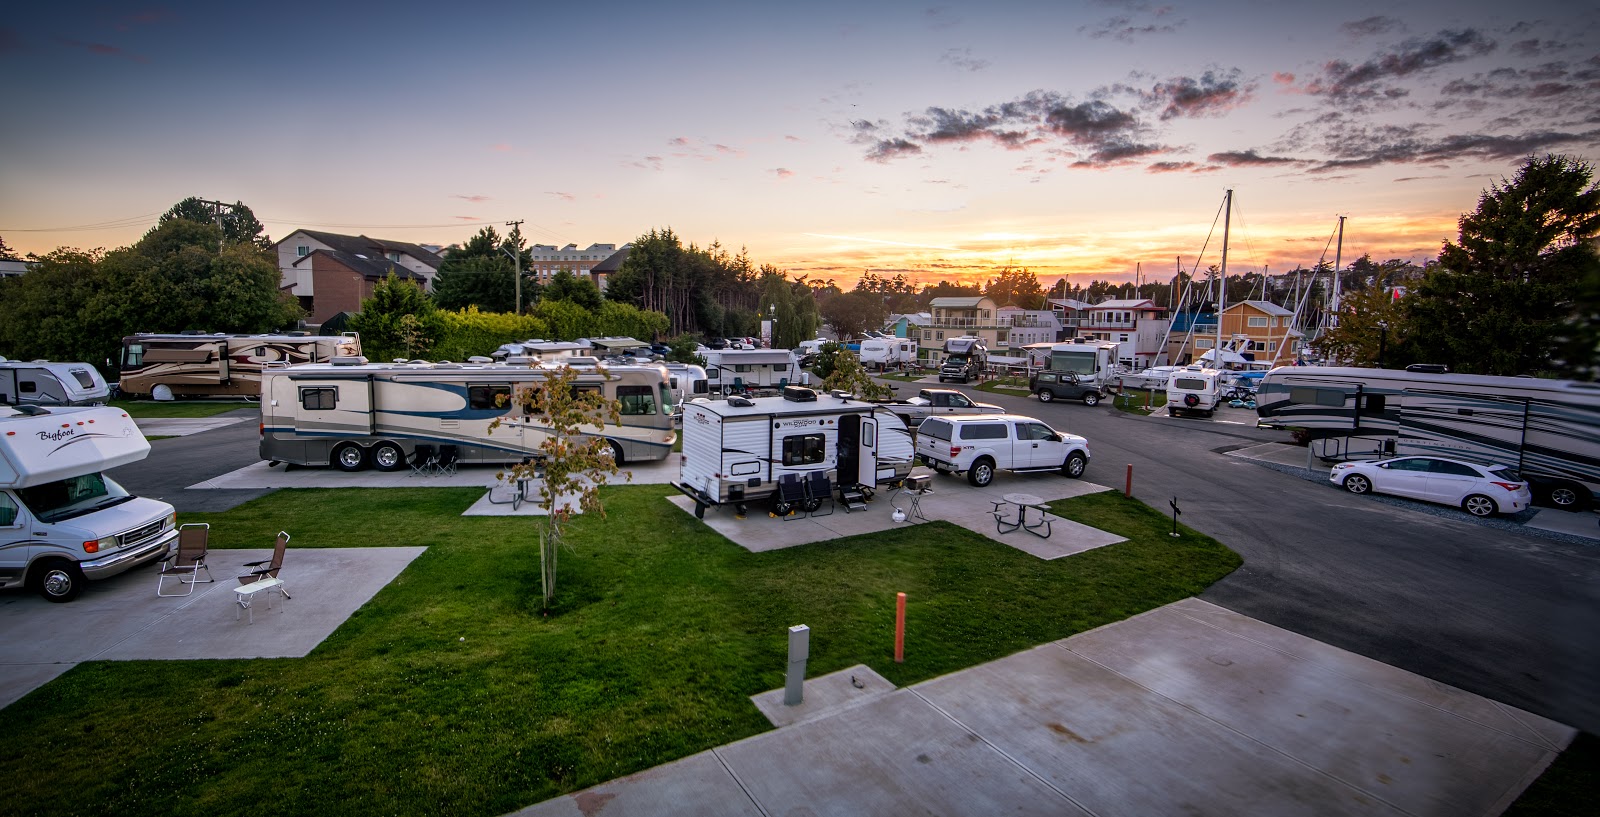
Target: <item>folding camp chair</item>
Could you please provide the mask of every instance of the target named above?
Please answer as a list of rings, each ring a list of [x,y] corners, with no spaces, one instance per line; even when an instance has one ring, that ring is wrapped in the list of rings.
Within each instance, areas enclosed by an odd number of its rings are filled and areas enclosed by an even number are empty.
[[[806,485],[807,498],[804,509],[814,516],[824,516],[832,514],[835,509],[835,504],[832,482],[824,471],[812,471],[809,475]],[[817,513],[825,501],[828,507],[828,513]]]
[[[414,475],[421,475],[425,476],[434,471],[438,462],[438,457],[434,445],[420,444],[415,447],[414,457],[411,464],[411,470]]]
[[[283,565],[286,549],[291,536],[286,532],[280,531],[276,539],[273,555],[270,559],[244,563],[249,572],[238,577],[239,587],[234,588],[237,603],[236,618],[239,610],[249,610],[251,623],[253,623],[253,598],[259,592],[265,592],[275,589],[285,599],[291,599],[279,574]]]
[[[777,493],[774,503],[774,514],[783,517],[785,521],[806,517],[805,508],[807,504],[806,484],[798,474],[784,474],[779,476]]]
[[[437,472],[441,474],[456,474],[459,456],[459,448],[454,445],[441,445],[436,465]]]
[[[188,523],[179,527],[178,548],[161,561],[158,573],[158,596],[186,596],[192,594],[194,584],[202,582],[209,583],[214,581],[206,564],[209,528],[208,523]],[[177,578],[181,587],[186,586],[183,592],[164,593],[164,582],[170,578]],[[201,581],[198,576],[200,570],[205,570],[207,578]]]

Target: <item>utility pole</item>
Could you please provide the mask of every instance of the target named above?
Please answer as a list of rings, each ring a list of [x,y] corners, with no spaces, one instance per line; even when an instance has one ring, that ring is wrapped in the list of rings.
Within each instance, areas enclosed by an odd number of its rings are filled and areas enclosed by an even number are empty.
[[[521,297],[520,246],[514,243],[511,249],[514,262],[514,280],[515,314],[520,316],[522,308]],[[506,226],[511,227],[513,233],[520,238],[520,225],[525,220],[506,221]]]
[[[219,201],[209,201],[201,200],[202,204],[210,205],[213,212],[213,220],[219,230],[219,255],[222,251],[225,243],[225,229],[223,225],[223,210],[226,209],[232,212],[233,206]]]

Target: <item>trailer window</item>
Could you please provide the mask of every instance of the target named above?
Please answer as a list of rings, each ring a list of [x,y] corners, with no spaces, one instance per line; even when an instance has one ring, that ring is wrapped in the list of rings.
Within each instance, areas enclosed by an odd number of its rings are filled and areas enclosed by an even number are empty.
[[[300,389],[300,400],[304,409],[309,410],[332,410],[336,408],[337,387],[305,387]]]
[[[38,391],[37,382],[29,380],[23,380],[18,382],[18,392],[24,394],[32,394]]]
[[[652,389],[648,386],[617,386],[617,398],[621,405],[621,414],[625,416],[639,416],[656,414],[656,402]]]
[[[1172,383],[1172,388],[1183,390],[1198,391],[1203,391],[1207,389],[1209,384],[1206,379],[1188,378],[1175,378]]]
[[[94,380],[88,371],[83,369],[72,369],[68,371],[78,382],[81,387],[87,389],[91,389],[95,387]]]
[[[1345,400],[1345,395],[1343,391],[1328,389],[1321,389],[1309,387],[1292,387],[1290,393],[1290,401],[1293,403],[1321,405],[1335,407],[1343,407]]]
[[[493,410],[506,407],[510,401],[510,385],[474,385],[468,387],[468,398],[469,408],[475,410]]]
[[[785,466],[794,466],[823,463],[825,456],[825,436],[821,434],[807,434],[787,437],[783,440],[782,461]]]
[[[1363,396],[1361,414],[1378,416],[1384,413],[1386,401],[1386,396],[1381,394],[1369,394]]]

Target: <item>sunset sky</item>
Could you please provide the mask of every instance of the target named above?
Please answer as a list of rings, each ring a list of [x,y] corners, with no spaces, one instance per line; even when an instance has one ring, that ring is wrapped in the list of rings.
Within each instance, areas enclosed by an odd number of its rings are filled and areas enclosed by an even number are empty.
[[[106,5],[28,4],[0,19],[0,51],[10,112],[0,138],[0,235],[17,251],[123,246],[137,239],[168,206],[189,195],[246,203],[278,238],[299,227],[445,245],[517,218],[531,242],[622,244],[655,227],[670,227],[686,242],[748,248],[752,260],[849,286],[861,272],[973,280],[1007,264],[1074,281],[1171,276],[1176,264],[1216,263],[1224,189],[1236,191],[1229,272],[1312,265],[1324,254],[1339,215],[1348,216],[1343,257],[1431,259],[1488,184],[1512,173],[1527,154],[1553,152],[1600,160],[1600,5],[1568,2],[1223,2],[688,3],[394,3],[343,10],[340,3]]]

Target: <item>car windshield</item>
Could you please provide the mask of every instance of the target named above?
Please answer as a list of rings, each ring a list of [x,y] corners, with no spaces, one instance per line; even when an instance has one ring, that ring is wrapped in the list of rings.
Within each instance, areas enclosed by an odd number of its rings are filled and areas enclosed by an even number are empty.
[[[92,473],[16,490],[18,495],[40,522],[52,523],[88,514],[133,499],[122,487],[100,473]]]
[[[1508,466],[1493,467],[1488,469],[1491,478],[1500,481],[1520,483],[1524,481],[1523,478],[1517,470]]]

